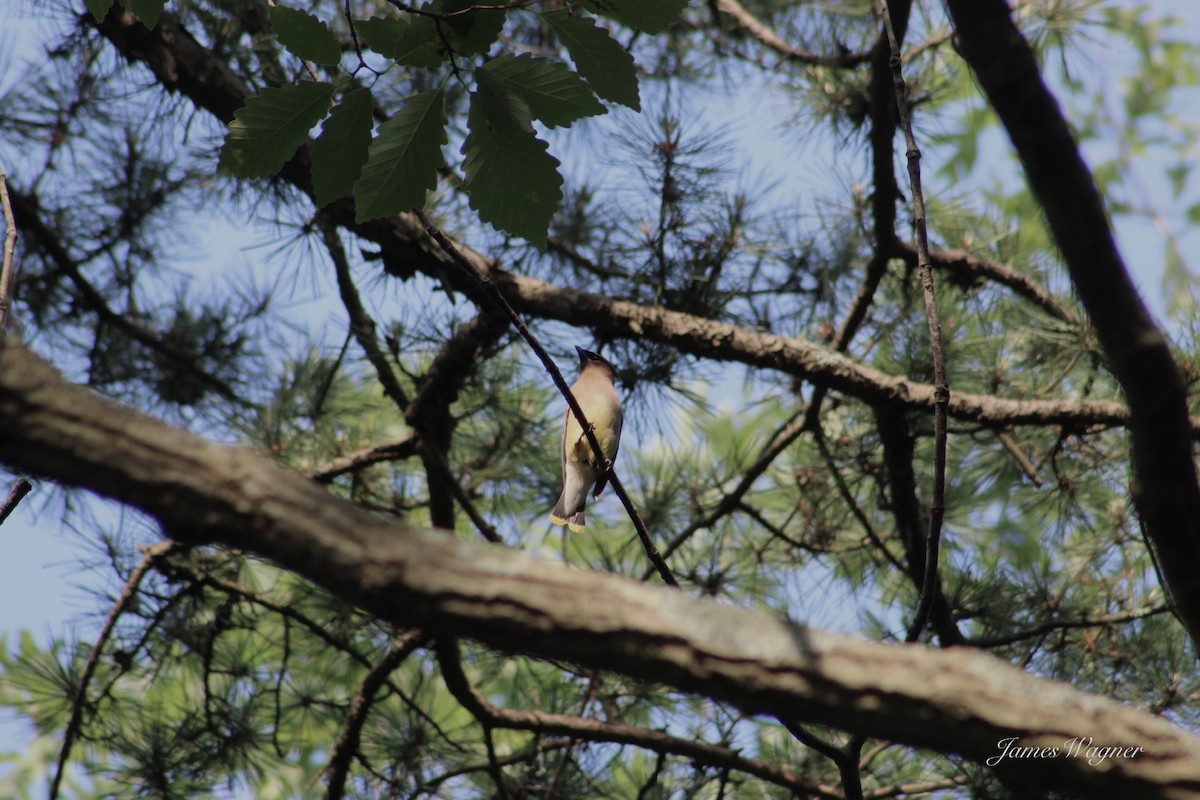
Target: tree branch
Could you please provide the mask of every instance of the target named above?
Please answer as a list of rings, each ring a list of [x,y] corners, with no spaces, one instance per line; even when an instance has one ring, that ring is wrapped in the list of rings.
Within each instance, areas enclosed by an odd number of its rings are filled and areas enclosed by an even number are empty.
[[[1185,383],[1166,340],[1151,317],[1129,275],[1113,236],[1103,200],[1058,104],[1041,77],[1035,54],[1016,26],[1005,0],[948,0],[948,5],[956,28],[960,53],[970,66],[1011,139],[1082,302],[1092,322],[1111,369],[1123,389],[1131,410],[1132,458],[1134,471],[1133,498],[1161,568],[1163,579],[1194,644],[1200,649],[1200,581],[1195,580],[1196,565],[1200,563],[1200,498]]]
[[[405,633],[396,640],[391,650],[373,666],[364,679],[351,702],[341,735],[334,746],[327,769],[329,777],[327,795],[328,800],[339,800],[343,795],[350,764],[358,748],[361,732],[376,694],[386,683],[389,677],[411,653],[424,643],[424,634],[418,630]]]
[[[1078,320],[1069,308],[1052,295],[1049,291],[1030,276],[1019,272],[1004,264],[983,258],[967,250],[955,249],[936,249],[929,252],[930,263],[933,267],[947,271],[953,279],[965,276],[987,279],[1011,289],[1016,294],[1031,302],[1056,319],[1069,324],[1077,324]],[[914,244],[898,243],[896,255],[915,267],[917,261],[917,248]]]
[[[534,352],[557,388],[567,402],[571,413],[575,416],[599,463],[604,464],[607,479],[626,510],[649,559],[665,583],[678,588],[678,582],[653,542],[642,518],[615,471],[613,463],[606,457],[593,427],[587,419],[578,400],[573,394],[555,363],[486,272],[482,271],[463,254],[462,250],[439,230],[422,211],[414,212],[427,232],[444,252],[473,280],[480,286],[490,302],[500,309]]]
[[[751,13],[737,0],[717,0],[717,7],[723,13],[728,15],[741,27],[766,47],[782,56],[787,60],[806,65],[849,68],[862,63],[870,58],[870,53],[846,53],[835,56],[829,56],[813,53],[796,48],[786,42],[771,28]]]
[[[98,638],[90,653],[71,704],[71,714],[66,728],[49,794],[50,800],[56,800],[72,746],[81,729],[85,707],[89,706],[87,694],[92,678],[99,663],[100,655],[112,634],[120,617],[136,598],[139,585],[147,572],[159,561],[181,546],[178,542],[166,541],[146,548],[142,559],[129,576],[120,596],[111,610]]]
[[[780,337],[689,314],[629,302],[567,288],[500,269],[494,260],[459,244],[460,253],[483,275],[489,278],[518,313],[596,328],[611,336],[669,344],[689,355],[779,371],[871,403],[884,402],[927,412],[932,406],[934,387],[883,373],[805,339]],[[144,60],[168,89],[180,91],[227,123],[249,94],[242,82],[218,59],[187,33],[173,14],[165,12],[152,32],[130,15],[115,12],[97,26],[128,58]],[[1034,401],[955,393],[948,410],[953,418],[997,426],[1058,424],[1082,427],[1124,425],[1129,411],[1120,403],[1109,401]],[[451,259],[430,240],[414,215],[397,215],[359,224],[355,222],[353,204],[343,199],[329,206],[339,224],[376,243],[397,262],[436,278],[483,304],[486,300],[474,280],[452,267]],[[306,149],[284,167],[283,177],[303,190],[311,191]],[[1191,421],[1191,435],[1200,434],[1200,420]],[[876,195],[883,195],[877,179]]]
[[[6,226],[3,249],[3,256],[0,262],[0,342],[3,341],[10,323],[8,318],[12,307],[15,282],[14,254],[17,236],[17,228],[8,189],[6,172],[0,167],[0,206]]]
[[[547,562],[507,548],[471,542],[379,518],[336,498],[307,478],[277,467],[247,451],[209,442],[105,400],[66,382],[54,369],[21,346],[0,349],[0,415],[7,423],[0,450],[3,463],[92,490],[155,515],[170,536],[194,544],[225,544],[268,558],[389,622],[472,638],[499,650],[567,660],[729,702],[747,711],[814,723],[984,761],[997,755],[999,740],[1016,736],[1021,746],[1062,747],[1071,737],[1104,737],[1105,743],[1142,748],[1134,758],[1111,758],[1089,765],[1086,755],[1024,760],[1019,764],[1022,775],[1038,784],[1090,798],[1200,798],[1200,740],[1162,719],[1030,674],[976,650],[886,645],[814,629],[671,590]]]
[[[914,135],[899,41],[904,29],[894,22],[888,0],[879,0],[882,18],[891,53],[889,63],[892,75],[899,122],[904,135],[916,238],[917,266],[922,287],[927,323],[929,331],[934,384],[933,402],[934,434],[933,474],[925,546],[925,560],[920,586],[920,600],[906,637],[909,642],[918,640],[925,628],[936,600],[943,597],[938,572],[940,541],[945,510],[945,496],[947,448],[947,410],[951,395],[947,376],[940,321],[930,260],[926,212],[920,168],[921,154]],[[901,24],[908,20],[909,5],[904,1]]]
[[[0,526],[4,523],[24,497],[32,490],[32,485],[28,480],[23,477],[18,477],[14,483],[8,495],[0,506]]]

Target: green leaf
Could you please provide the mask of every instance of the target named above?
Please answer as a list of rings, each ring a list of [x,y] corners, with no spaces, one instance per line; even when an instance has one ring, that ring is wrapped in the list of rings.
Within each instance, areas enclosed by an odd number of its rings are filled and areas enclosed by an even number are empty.
[[[362,222],[389,214],[423,207],[427,190],[435,188],[437,181],[437,169],[444,164],[443,146],[447,140],[445,129],[446,121],[445,97],[441,88],[419,94],[409,99],[395,116],[380,126],[379,133],[370,146],[367,161],[354,187],[356,203],[356,221]]]
[[[558,171],[559,161],[547,153],[548,145],[536,137],[533,132],[503,127],[492,123],[477,93],[472,95],[468,119],[469,132],[461,151],[466,156],[464,188],[468,194],[470,206],[478,212],[481,219],[501,230],[523,237],[541,249],[545,249],[549,224],[562,199],[562,178]]]
[[[492,77],[482,69],[476,72],[477,92],[473,98],[480,106],[492,126],[502,130],[517,130],[534,133],[532,122],[534,116],[528,104],[511,82]]]
[[[373,104],[370,89],[362,86],[347,93],[325,123],[312,151],[312,173],[314,193],[318,207],[322,207],[335,200],[350,193],[367,159],[373,121],[372,116]]]
[[[106,17],[108,12],[113,6],[114,0],[85,0],[85,4],[96,20],[101,21]]]
[[[276,174],[307,138],[312,128],[328,113],[334,87],[324,82],[306,82],[283,87],[267,89],[260,94],[248,99],[245,105],[236,112],[223,146],[221,158],[221,169],[228,174],[243,178],[264,177]]]
[[[282,45],[301,59],[324,65],[336,65],[340,60],[341,54],[339,42],[323,21],[302,11],[282,6],[274,6],[269,9],[271,28]]]
[[[472,55],[485,53],[498,38],[505,21],[506,8],[487,9],[480,6],[498,5],[503,6],[508,0],[436,0],[425,7],[430,10],[454,15],[445,22],[443,32],[448,34],[451,46],[456,55]]]
[[[443,64],[445,60],[433,20],[428,17],[417,16],[407,19],[373,17],[369,20],[355,22],[355,29],[370,49],[403,65],[426,68],[435,68]]]
[[[449,60],[450,56],[473,55],[486,52],[497,39],[505,21],[506,8],[486,8],[490,3],[501,4],[502,0],[436,0],[421,7],[423,11],[454,15],[443,21],[427,15],[408,14],[403,18],[373,17],[369,20],[356,22],[356,30],[372,50],[405,65],[429,68],[437,67]]]
[[[613,19],[633,29],[649,33],[659,33],[665,31],[678,17],[687,4],[688,0],[581,0],[584,7],[596,13]]]
[[[583,76],[596,94],[607,100],[640,110],[639,88],[636,67],[632,56],[604,29],[596,25],[591,17],[573,15],[565,9],[546,13],[541,16],[566,48],[579,73]]]
[[[506,53],[489,62],[476,72],[476,77],[481,87],[488,86],[494,95],[520,97],[533,117],[550,126],[568,126],[577,119],[606,113],[607,109],[600,103],[584,81],[564,65],[539,57],[526,54],[515,56]],[[489,113],[494,123],[498,119]]]
[[[157,24],[159,18],[165,6],[165,0],[124,0],[125,7],[138,17],[146,28],[152,30]]]

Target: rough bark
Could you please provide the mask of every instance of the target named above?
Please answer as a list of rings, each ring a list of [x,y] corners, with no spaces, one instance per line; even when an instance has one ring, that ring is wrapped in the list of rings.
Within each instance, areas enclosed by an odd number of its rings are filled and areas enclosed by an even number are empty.
[[[1001,740],[1017,736],[1022,746],[1060,748],[1058,757],[1021,760],[1022,778],[1090,798],[1200,798],[1200,740],[1149,714],[1026,673],[989,655],[965,649],[886,645],[819,631],[750,611],[608,575],[574,569],[498,546],[467,542],[372,515],[329,495],[315,482],[266,462],[249,451],[209,442],[102,399],[65,381],[53,368],[22,347],[10,345],[0,351],[0,462],[86,488],[139,508],[158,518],[167,534],[184,542],[232,546],[275,561],[384,619],[430,632],[466,636],[502,651],[573,661],[723,700],[750,711],[821,724],[985,761],[999,753]],[[1136,758],[1107,758],[1094,765],[1060,751],[1074,737],[1096,737],[1096,744],[1145,748]]]

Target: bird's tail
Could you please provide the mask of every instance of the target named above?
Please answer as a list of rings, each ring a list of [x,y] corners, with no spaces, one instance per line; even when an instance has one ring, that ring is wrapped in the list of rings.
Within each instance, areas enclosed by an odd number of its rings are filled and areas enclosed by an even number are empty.
[[[559,526],[566,525],[571,532],[580,533],[586,530],[585,512],[582,506],[576,511],[567,511],[566,495],[565,491],[560,497],[554,508],[550,513],[549,518],[552,523]]]

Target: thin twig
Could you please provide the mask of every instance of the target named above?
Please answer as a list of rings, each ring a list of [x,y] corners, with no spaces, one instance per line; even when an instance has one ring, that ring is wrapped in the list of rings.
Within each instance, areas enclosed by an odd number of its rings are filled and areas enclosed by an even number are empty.
[[[1039,488],[1044,485],[1044,480],[1033,461],[1016,442],[1008,432],[998,431],[997,438],[1012,457],[1024,474]]]
[[[736,0],[718,0],[717,8],[735,20],[737,24],[765,46],[788,60],[807,65],[847,68],[863,63],[870,57],[869,53],[844,52],[834,56],[812,53],[794,47],[785,41],[771,28],[751,13]]]
[[[801,796],[816,797],[826,800],[845,800],[844,795],[833,786],[816,784],[780,765],[747,757],[734,749],[709,743],[699,738],[683,738],[629,724],[577,717],[535,710],[514,710],[491,705],[483,694],[471,686],[463,670],[455,641],[446,642],[447,652],[437,651],[445,686],[459,703],[477,719],[484,719],[494,728],[533,732],[542,735],[567,735],[579,740],[631,745],[657,753],[666,753],[708,766],[736,770],[773,784],[791,789]],[[498,765],[511,761],[497,760]]]
[[[32,487],[31,483],[23,477],[18,477],[5,501],[0,507],[0,526],[4,523],[8,517],[24,497],[31,491]]]
[[[543,795],[543,800],[553,800],[557,785],[563,769],[570,758],[573,750],[580,740],[574,737],[562,753],[547,784],[546,789]],[[579,718],[585,718],[588,707],[595,697],[599,680],[599,671],[593,668],[589,674],[587,687],[581,700],[578,713]]]
[[[633,522],[646,554],[666,584],[678,588],[678,582],[655,546],[639,513],[626,492],[616,473],[611,460],[607,459],[592,427],[557,366],[504,296],[495,283],[471,264],[448,237],[421,210],[413,210],[430,237],[456,264],[470,275],[492,298],[536,354],[576,417],[598,460],[604,467],[608,480]]]
[[[990,649],[1009,645],[1057,631],[1097,628],[1111,628],[1121,624],[1174,611],[1168,604],[1167,605],[1145,606],[1125,612],[1105,615],[1093,618],[1047,620],[1027,628],[997,635],[966,639],[963,644],[982,649]]]
[[[87,691],[99,663],[101,652],[111,636],[120,617],[133,601],[137,593],[141,580],[156,562],[184,545],[177,542],[164,541],[145,549],[143,557],[128,578],[120,596],[110,612],[103,628],[90,653],[73,700],[71,716],[66,729],[49,795],[49,800],[56,800],[72,745],[79,734],[83,720],[84,709],[88,706]]]
[[[259,606],[284,618],[294,621],[335,650],[345,654],[367,670],[373,666],[367,655],[358,649],[352,641],[332,633],[317,621],[298,610],[296,604],[285,600],[277,601],[233,581],[194,571],[181,563],[172,564],[172,569],[196,583],[212,587],[253,605]],[[427,725],[448,745],[458,750],[464,750],[440,725],[397,685],[389,682],[388,687],[405,705]]]
[[[0,341],[3,340],[6,322],[12,303],[13,291],[15,284],[14,257],[17,234],[15,219],[7,187],[7,176],[4,170],[0,167],[0,202],[2,206],[6,229],[3,251],[3,261],[0,270]]]
[[[947,420],[950,391],[946,375],[944,354],[929,253],[927,222],[920,172],[920,154],[913,131],[902,67],[901,50],[895,33],[887,0],[880,0],[880,9],[891,50],[890,66],[892,73],[900,124],[905,136],[907,161],[913,206],[918,271],[921,280],[929,329],[934,385],[934,448],[933,483],[926,548],[926,558],[919,605],[905,640],[915,642],[924,630],[932,609],[938,583],[938,561],[942,524],[945,512],[945,491]]]
[[[419,630],[411,630],[398,638],[389,652],[373,666],[362,682],[351,702],[341,735],[334,746],[327,769],[329,779],[326,797],[330,800],[339,800],[343,796],[350,765],[358,746],[362,729],[376,695],[386,682],[390,674],[413,652],[424,642],[424,633]]]
[[[419,443],[414,433],[408,433],[403,437],[371,445],[351,453],[337,457],[319,466],[310,468],[305,471],[308,476],[319,483],[328,484],[341,475],[360,470],[379,463],[405,460],[417,454]]]
[[[402,413],[409,404],[410,399],[392,369],[376,335],[376,325],[364,306],[352,278],[349,261],[346,257],[344,247],[335,225],[327,215],[319,214],[315,222],[334,265],[341,301],[349,316],[351,332],[370,363],[375,370],[382,389]]]
[[[501,765],[496,756],[492,731],[495,726],[494,717],[483,698],[476,694],[470,684],[463,669],[458,641],[453,636],[438,639],[435,646],[435,651],[445,684],[453,696],[476,720],[481,726],[485,747],[489,771],[501,800],[507,799],[507,794]]]

